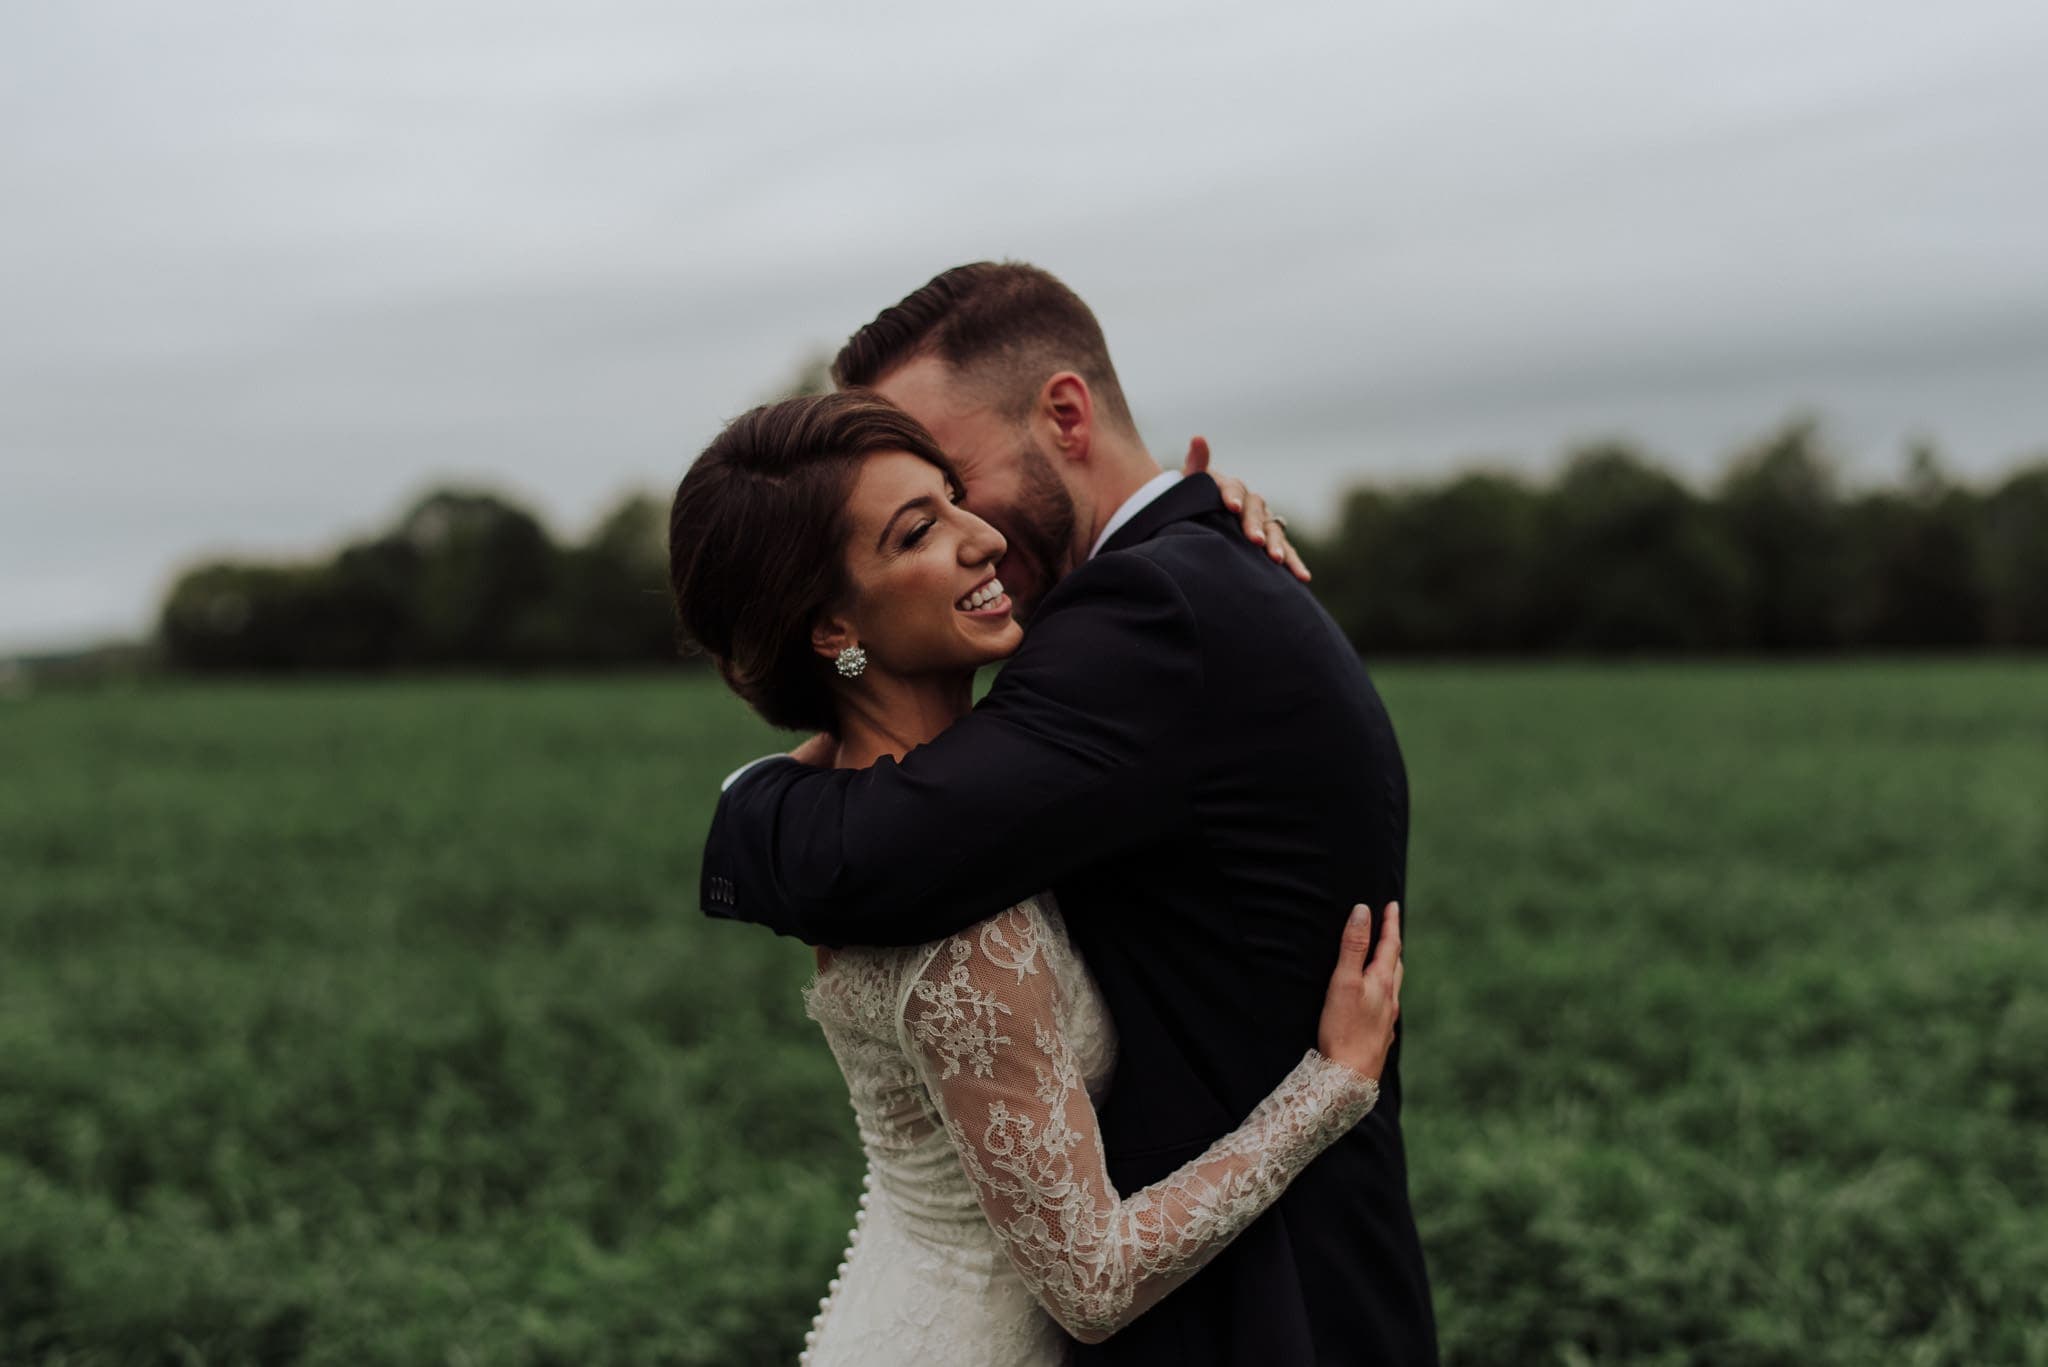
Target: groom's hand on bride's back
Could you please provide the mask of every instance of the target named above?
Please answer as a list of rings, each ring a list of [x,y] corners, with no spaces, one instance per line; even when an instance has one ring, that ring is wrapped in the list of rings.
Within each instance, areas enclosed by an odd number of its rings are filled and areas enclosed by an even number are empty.
[[[1198,435],[1191,438],[1182,473],[1184,477],[1207,472],[1217,484],[1227,507],[1240,516],[1245,537],[1266,549],[1272,560],[1285,565],[1302,583],[1310,582],[1311,573],[1289,540],[1285,522],[1271,512],[1263,496],[1249,489],[1242,480],[1209,470],[1210,448],[1205,438]]]

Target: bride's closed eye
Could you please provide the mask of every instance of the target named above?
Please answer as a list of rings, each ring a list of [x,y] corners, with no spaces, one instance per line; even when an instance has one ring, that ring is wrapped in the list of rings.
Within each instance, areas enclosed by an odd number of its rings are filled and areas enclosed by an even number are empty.
[[[921,542],[936,523],[936,518],[926,518],[910,530],[905,536],[901,544],[902,549],[911,549]],[[947,501],[954,506],[960,506],[965,492],[957,488],[948,489]]]

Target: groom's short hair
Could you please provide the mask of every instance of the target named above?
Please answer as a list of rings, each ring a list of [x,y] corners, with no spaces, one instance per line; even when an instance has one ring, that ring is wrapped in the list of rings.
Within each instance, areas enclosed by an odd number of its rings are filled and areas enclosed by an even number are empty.
[[[997,410],[1020,421],[1029,412],[1045,379],[1064,369],[1082,375],[1099,405],[1126,430],[1136,431],[1099,324],[1083,300],[1046,270],[1020,262],[979,262],[949,269],[877,316],[850,338],[833,362],[832,377],[841,388],[870,387],[902,365],[932,354],[969,382],[984,388]]]

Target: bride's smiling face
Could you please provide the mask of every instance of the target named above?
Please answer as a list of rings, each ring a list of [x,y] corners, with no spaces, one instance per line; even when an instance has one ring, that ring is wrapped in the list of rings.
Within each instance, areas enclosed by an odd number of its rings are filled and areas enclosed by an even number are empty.
[[[846,566],[849,601],[813,634],[821,654],[832,655],[849,639],[867,652],[870,666],[900,676],[969,671],[1013,654],[1024,635],[994,570],[1008,546],[995,529],[959,505],[961,492],[945,470],[904,451],[880,451],[863,458],[847,500]]]

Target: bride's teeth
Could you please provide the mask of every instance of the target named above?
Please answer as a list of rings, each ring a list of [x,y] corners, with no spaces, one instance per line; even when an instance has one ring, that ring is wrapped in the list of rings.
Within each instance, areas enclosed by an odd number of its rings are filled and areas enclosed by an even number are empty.
[[[970,611],[977,610],[1001,598],[1004,591],[1000,581],[993,581],[962,598],[957,605],[961,610]]]

